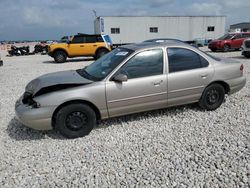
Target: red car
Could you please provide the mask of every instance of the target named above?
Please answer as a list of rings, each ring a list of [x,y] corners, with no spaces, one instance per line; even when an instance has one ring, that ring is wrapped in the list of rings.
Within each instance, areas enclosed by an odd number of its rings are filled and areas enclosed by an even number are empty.
[[[246,38],[250,38],[250,32],[243,32],[241,33],[230,33],[226,34],[218,39],[216,40],[211,41],[208,46],[209,49],[214,52],[218,50],[222,50],[222,51],[226,52],[232,49],[239,50],[241,47],[243,43],[243,42]]]

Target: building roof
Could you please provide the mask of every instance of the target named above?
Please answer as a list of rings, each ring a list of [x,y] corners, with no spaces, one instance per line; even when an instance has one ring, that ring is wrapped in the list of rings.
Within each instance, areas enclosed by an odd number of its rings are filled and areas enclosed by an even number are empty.
[[[250,22],[241,22],[243,23],[239,23],[231,25],[230,24],[230,29],[235,29],[239,28],[244,29],[250,29]]]

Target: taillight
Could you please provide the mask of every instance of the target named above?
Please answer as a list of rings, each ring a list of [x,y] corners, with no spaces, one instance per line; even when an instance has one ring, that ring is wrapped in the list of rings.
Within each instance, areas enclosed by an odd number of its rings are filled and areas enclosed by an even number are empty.
[[[243,72],[244,68],[244,65],[242,64],[241,63],[240,70],[241,71]]]

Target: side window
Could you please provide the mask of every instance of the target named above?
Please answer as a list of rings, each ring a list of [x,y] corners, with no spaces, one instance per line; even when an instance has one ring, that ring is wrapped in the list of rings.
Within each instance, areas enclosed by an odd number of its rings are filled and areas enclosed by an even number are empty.
[[[188,70],[195,69],[203,67],[207,67],[209,65],[208,61],[201,56],[194,52],[190,50],[182,48],[168,48],[168,55],[169,67],[169,71],[170,73],[175,72]]]
[[[71,43],[77,44],[78,43],[84,43],[85,41],[84,37],[82,36],[74,36],[74,37]]]
[[[157,49],[155,50],[150,50],[144,51],[139,53],[133,57],[120,69],[119,73],[126,74],[128,77],[128,79],[143,77],[151,76],[155,75],[159,75],[163,74],[163,52],[161,49]]]
[[[243,34],[243,38],[250,38],[250,34]]]
[[[239,34],[235,36],[234,39],[238,39],[242,38],[242,34]]]
[[[86,36],[85,38],[85,42],[88,43],[95,43],[97,41],[97,37],[95,36]]]
[[[201,67],[208,67],[209,66],[209,62],[204,58],[202,56],[198,55],[200,58],[201,63]]]
[[[102,37],[103,36],[99,35],[97,37],[97,42],[104,42]]]

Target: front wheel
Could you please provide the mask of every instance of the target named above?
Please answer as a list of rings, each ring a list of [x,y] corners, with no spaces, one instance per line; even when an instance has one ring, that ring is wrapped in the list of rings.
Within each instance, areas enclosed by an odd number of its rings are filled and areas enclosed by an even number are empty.
[[[230,50],[230,46],[226,44],[225,44],[223,48],[224,53],[225,52],[228,52]]]
[[[211,48],[212,53],[213,52],[216,52],[218,50],[215,48]]]
[[[62,135],[68,138],[75,138],[82,137],[89,134],[93,128],[96,124],[96,115],[93,109],[87,105],[83,104],[70,104],[66,106],[65,106],[61,109],[60,109],[55,118],[56,122],[55,125],[55,129],[59,131]]]
[[[199,102],[199,106],[204,109],[209,110],[209,111],[217,109],[219,107],[220,107],[224,100],[225,96],[225,90],[223,86],[219,84],[211,84],[213,85],[209,85],[204,91],[201,97]]]

